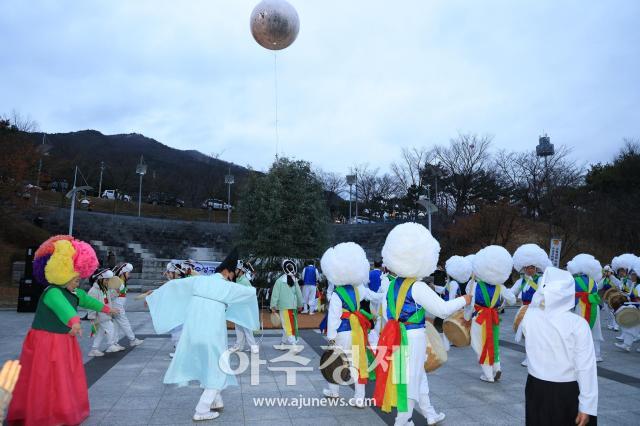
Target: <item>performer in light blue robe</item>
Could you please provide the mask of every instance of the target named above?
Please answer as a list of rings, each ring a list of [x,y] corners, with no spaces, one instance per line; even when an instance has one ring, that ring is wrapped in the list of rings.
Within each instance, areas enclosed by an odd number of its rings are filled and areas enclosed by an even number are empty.
[[[227,350],[227,320],[249,329],[259,328],[259,314],[255,288],[240,286],[233,283],[238,254],[234,251],[218,268],[214,276],[197,276],[169,281],[146,298],[156,332],[160,334],[166,333],[182,324],[183,330],[174,357],[164,377],[164,383],[169,384],[187,385],[191,381],[197,381],[204,390],[196,409],[193,420],[208,420],[218,417],[219,413],[211,410],[223,408],[220,392],[228,386],[237,384],[236,378],[231,372],[227,356],[223,356]]]

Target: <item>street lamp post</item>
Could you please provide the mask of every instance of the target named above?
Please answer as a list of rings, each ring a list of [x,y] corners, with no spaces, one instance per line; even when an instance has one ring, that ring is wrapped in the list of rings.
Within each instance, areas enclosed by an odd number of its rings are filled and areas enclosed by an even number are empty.
[[[351,223],[352,217],[352,187],[356,182],[356,175],[347,175],[346,177],[346,181],[349,186],[350,190],[349,191],[349,223]],[[357,191],[357,186],[356,189]]]
[[[141,204],[142,184],[142,180],[147,171],[147,166],[144,162],[143,157],[141,154],[140,162],[137,166],[136,168],[136,172],[139,176],[139,186],[138,213],[138,217],[142,216],[141,215]]]
[[[230,200],[231,185],[235,183],[234,177],[235,176],[231,174],[229,167],[228,173],[229,174],[225,175],[225,182],[228,186],[228,192],[227,213],[227,223],[230,224],[231,207]]]
[[[99,186],[98,195],[99,199],[102,195],[102,191],[101,190],[102,186],[103,172],[105,168],[105,164],[104,161],[101,161],[100,164],[100,171]]]
[[[70,219],[69,224],[69,230],[68,234],[73,235],[74,213],[75,211],[76,193],[77,174],[78,168],[76,164],[74,171],[74,178],[71,197]]]

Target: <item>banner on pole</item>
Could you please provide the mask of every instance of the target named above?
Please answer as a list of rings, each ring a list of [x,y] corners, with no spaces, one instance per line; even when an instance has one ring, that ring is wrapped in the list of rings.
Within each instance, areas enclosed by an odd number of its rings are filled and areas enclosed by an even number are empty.
[[[562,243],[562,240],[557,238],[552,238],[550,244],[549,257],[554,267],[560,267],[560,259]]]
[[[215,273],[216,267],[220,265],[221,262],[217,261],[195,261],[191,261],[194,265],[194,270],[200,275],[211,275]],[[173,259],[172,260],[173,263],[182,263],[186,260]]]

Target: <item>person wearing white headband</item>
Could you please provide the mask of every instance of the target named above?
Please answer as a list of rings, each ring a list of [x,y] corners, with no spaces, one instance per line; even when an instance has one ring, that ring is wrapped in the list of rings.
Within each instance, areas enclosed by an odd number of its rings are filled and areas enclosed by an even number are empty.
[[[117,315],[113,316],[113,320],[116,330],[116,335],[118,339],[121,333],[128,338],[130,347],[136,347],[143,343],[143,340],[136,338],[125,310],[127,298],[126,297],[128,290],[127,284],[130,274],[133,269],[132,263],[123,263],[116,266],[113,270],[114,275],[118,277],[122,282],[119,289],[110,290],[114,306],[118,308],[119,312]]]
[[[525,339],[525,345],[528,356],[528,375],[525,392],[525,402],[526,422],[527,426],[570,425],[584,426],[597,423],[598,383],[595,353],[589,323],[573,313],[576,293],[574,279],[571,273],[554,267],[548,267],[539,282],[538,288],[520,326]]]
[[[251,352],[255,354],[259,353],[259,347],[255,339],[252,329],[249,329],[240,325],[235,325],[236,341],[234,345],[230,349],[231,352],[244,351],[247,345]],[[255,271],[252,265],[248,262],[238,261],[235,273],[235,282],[246,287],[252,287],[251,279],[252,275]]]
[[[295,264],[292,260],[286,259],[282,262],[282,267],[284,274],[277,279],[273,287],[270,302],[270,309],[274,314],[277,310],[280,314],[283,331],[282,342],[283,345],[294,345],[298,344],[298,309],[302,308],[303,304],[302,292],[298,283],[297,274],[297,268]]]
[[[105,355],[101,348],[105,342],[107,347],[106,352],[111,353],[121,351],[125,349],[117,343],[117,335],[114,328],[113,319],[114,313],[93,312],[89,312],[88,317],[92,324],[91,331],[91,335],[94,339],[92,344],[92,348],[88,354],[91,357],[100,357]],[[113,272],[109,269],[98,269],[90,278],[89,281],[92,285],[90,289],[87,294],[110,308],[112,311],[115,310],[109,290],[108,283],[114,276]]]

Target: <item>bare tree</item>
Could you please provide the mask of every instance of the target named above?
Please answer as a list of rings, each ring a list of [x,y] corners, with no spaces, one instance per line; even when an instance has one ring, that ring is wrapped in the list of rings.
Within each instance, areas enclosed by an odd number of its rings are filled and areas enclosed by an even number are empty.
[[[461,134],[456,138],[451,140],[449,146],[435,146],[434,151],[435,159],[446,174],[444,191],[450,194],[453,204],[454,217],[466,212],[471,208],[470,201],[477,190],[476,186],[487,173],[486,167],[490,158],[489,150],[492,140],[492,136],[484,136],[480,137],[474,134]]]
[[[423,186],[424,170],[434,157],[433,151],[422,148],[411,147],[413,148],[403,148],[402,153],[401,160],[391,164],[391,170],[397,182],[398,189],[405,193],[401,195],[406,195],[409,190],[412,186],[419,188]]]
[[[534,151],[522,152],[515,152],[499,151],[496,156],[494,162],[495,169],[498,173],[501,183],[509,189],[513,201],[520,203],[525,209],[529,217],[536,218],[544,214],[551,214],[557,202],[557,189],[577,186],[582,182],[583,176],[582,168],[569,158],[571,150],[565,146],[560,146],[553,156],[549,156],[546,160],[537,156]]]
[[[29,116],[25,117],[20,113],[14,109],[10,114],[6,115],[0,116],[0,121],[2,121],[9,124],[11,128],[20,131],[29,133],[34,132],[38,130],[38,123]]]
[[[321,183],[324,190],[335,194],[341,196],[345,191],[346,186],[346,182],[345,177],[340,174],[332,172],[326,172],[319,168],[314,171],[315,176]]]

